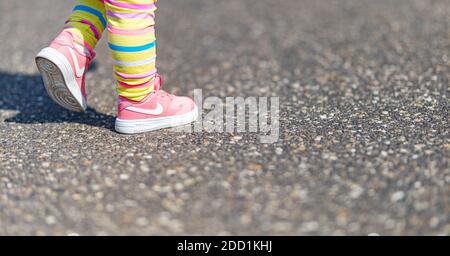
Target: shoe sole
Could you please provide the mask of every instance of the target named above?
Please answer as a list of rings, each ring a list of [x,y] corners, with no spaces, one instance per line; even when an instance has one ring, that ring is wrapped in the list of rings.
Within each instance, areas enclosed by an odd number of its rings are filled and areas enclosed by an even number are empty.
[[[43,79],[44,85],[48,94],[54,102],[66,109],[77,112],[85,112],[87,108],[86,98],[83,96],[81,91],[76,82],[74,73],[72,68],[65,56],[53,48],[48,47],[41,50],[35,59],[37,67]]]
[[[123,120],[116,118],[115,125],[115,130],[120,133],[127,134],[134,134],[153,131],[161,129],[174,127],[188,124],[193,122],[197,120],[198,116],[198,109],[196,105],[192,111],[182,115],[173,116],[169,117],[164,117],[148,119],[132,120]]]

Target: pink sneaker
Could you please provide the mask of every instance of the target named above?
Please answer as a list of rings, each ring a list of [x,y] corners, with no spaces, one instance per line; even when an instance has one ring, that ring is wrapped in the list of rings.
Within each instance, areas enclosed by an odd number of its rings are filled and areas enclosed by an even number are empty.
[[[197,107],[192,99],[188,97],[178,97],[161,90],[161,79],[159,75],[157,75],[154,80],[155,86],[155,90],[145,98],[139,102],[131,101],[123,98],[119,98],[118,113],[115,124],[116,132],[130,134],[146,132],[155,130],[187,124],[196,120],[198,116],[198,111]]]
[[[94,58],[95,54],[92,49],[74,42],[73,35],[67,31],[63,31],[49,46],[40,51],[36,58],[36,64],[43,78],[43,82],[50,97],[59,105],[71,111],[84,112],[87,107],[87,103],[85,87],[85,75],[89,66],[90,61]]]

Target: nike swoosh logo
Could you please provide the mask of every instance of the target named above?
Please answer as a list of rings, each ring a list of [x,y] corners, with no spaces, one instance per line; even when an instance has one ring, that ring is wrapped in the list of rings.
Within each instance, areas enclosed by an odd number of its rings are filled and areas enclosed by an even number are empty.
[[[81,77],[84,74],[85,68],[81,68],[80,69],[78,60],[74,51],[71,47],[68,47],[68,48],[73,60],[75,68],[75,72],[77,77]]]
[[[162,114],[163,110],[163,108],[161,104],[159,103],[157,103],[157,105],[155,109],[144,109],[131,106],[130,106],[126,108],[127,110],[139,113],[153,115],[158,115]]]

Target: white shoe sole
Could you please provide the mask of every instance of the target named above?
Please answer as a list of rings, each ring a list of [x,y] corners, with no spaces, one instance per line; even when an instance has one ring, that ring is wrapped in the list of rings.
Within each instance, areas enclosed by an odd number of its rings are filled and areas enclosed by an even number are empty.
[[[184,125],[191,123],[197,120],[198,116],[198,109],[196,105],[192,111],[182,115],[173,116],[169,117],[164,117],[147,119],[131,120],[123,120],[116,118],[115,125],[115,130],[120,133],[127,134],[134,134],[152,131],[156,130]]]
[[[70,64],[64,55],[52,48],[48,47],[40,51],[36,57],[36,64],[40,73],[41,73],[46,90],[54,102],[63,107],[69,110],[77,112],[84,112],[87,108],[86,98],[82,94],[80,89],[76,82],[73,70]]]

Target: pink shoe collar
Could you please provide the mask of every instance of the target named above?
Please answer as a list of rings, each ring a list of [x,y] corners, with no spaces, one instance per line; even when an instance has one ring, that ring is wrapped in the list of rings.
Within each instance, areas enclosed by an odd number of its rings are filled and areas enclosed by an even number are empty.
[[[63,31],[67,36],[71,38],[74,43],[75,47],[74,47],[78,52],[84,56],[85,56],[90,60],[94,59],[96,55],[96,54],[93,48],[81,38],[77,35],[68,31]],[[80,46],[81,47],[76,47],[76,46]]]

